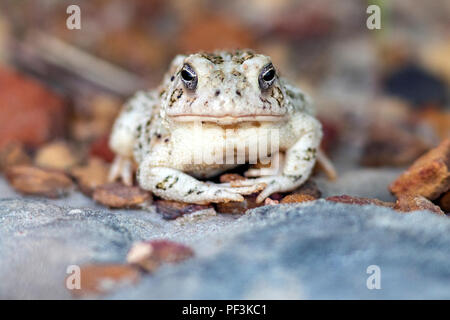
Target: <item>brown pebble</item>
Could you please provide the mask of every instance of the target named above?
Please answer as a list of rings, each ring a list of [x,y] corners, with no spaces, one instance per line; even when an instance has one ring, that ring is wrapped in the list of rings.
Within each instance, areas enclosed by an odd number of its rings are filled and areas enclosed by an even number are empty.
[[[52,139],[63,136],[67,126],[67,115],[68,107],[66,101],[61,97],[40,82],[20,72],[10,69],[4,67],[0,67],[0,117],[1,121],[0,132],[0,149],[12,141],[22,142],[27,147],[37,147]]]
[[[131,264],[136,265],[148,272],[154,272],[162,263],[178,263],[195,255],[192,249],[182,244],[166,240],[151,240],[153,241],[139,242],[133,245],[127,256],[127,262]]]
[[[206,205],[192,204],[181,202],[169,200],[158,200],[154,202],[156,206],[156,211],[160,214],[162,214],[163,218],[167,220],[172,220],[187,214],[201,210],[203,210],[214,207],[211,205]]]
[[[0,150],[0,171],[5,171],[9,167],[16,165],[27,165],[31,164],[31,159],[25,151],[24,146],[20,143],[13,143],[8,144]]]
[[[375,122],[369,129],[368,138],[363,147],[362,156],[360,163],[364,166],[370,166],[374,167],[381,166],[400,166],[409,165],[420,156],[429,150],[429,145],[422,140],[418,135],[403,128],[398,124],[381,123]]]
[[[233,201],[225,203],[219,203],[215,204],[216,211],[219,213],[228,214],[243,214],[249,209],[255,208],[264,205],[264,203],[256,203],[256,199],[257,195],[253,194],[251,195],[245,195],[244,197],[244,201],[240,202],[233,202]]]
[[[65,174],[56,170],[45,169],[24,165],[17,166],[13,166],[8,168],[6,172],[6,176],[9,182],[14,189],[24,194],[32,195],[36,195],[54,198],[60,197],[68,193],[68,192],[73,186],[72,180]]]
[[[77,164],[78,160],[73,151],[66,142],[59,141],[43,145],[38,151],[35,158],[35,164],[40,167],[45,168],[60,170],[66,170],[72,167]]]
[[[394,207],[394,203],[389,202],[385,202],[378,199],[359,197],[355,197],[347,195],[342,195],[338,196],[332,196],[325,199],[328,201],[343,203],[349,204],[366,205],[374,205],[388,207],[392,208]]]
[[[427,210],[440,215],[444,215],[444,213],[438,206],[434,204],[429,200],[422,196],[412,195],[401,195],[396,202],[395,206],[395,210],[403,212],[408,212],[420,210]]]
[[[78,184],[81,191],[88,196],[92,196],[95,188],[106,183],[108,178],[109,166],[102,160],[98,158],[90,158],[88,164],[84,166],[79,166],[71,169],[71,174],[76,180]]]
[[[320,198],[322,194],[317,185],[313,180],[307,180],[305,183],[293,192],[295,194],[304,194],[309,195],[315,198],[316,199]]]
[[[93,199],[98,202],[106,206],[113,208],[128,208],[135,207],[151,199],[150,193],[137,187],[133,186],[127,186],[120,183],[108,183],[99,186],[95,188],[93,195]]]
[[[310,195],[306,194],[290,194],[283,198],[280,203],[282,204],[291,203],[300,203],[305,202],[312,201],[316,200],[316,198]]]
[[[246,178],[238,174],[231,173],[227,173],[220,176],[220,182],[223,183],[231,182],[232,181],[245,180]]]
[[[449,213],[450,213],[450,191],[449,191],[446,193],[440,198],[439,203],[440,206],[444,212]]]
[[[74,286],[74,288],[69,287],[72,294],[77,297],[82,297],[102,295],[109,293],[119,286],[135,284],[139,281],[140,273],[137,269],[129,265],[111,264],[100,264],[96,265],[92,264],[93,265],[85,265],[80,267],[80,287],[78,290],[75,286],[76,282],[75,274],[69,275],[66,279],[66,286],[69,284]]]
[[[390,191],[398,197],[404,194],[420,195],[431,200],[435,200],[442,194],[446,192],[450,189],[450,139],[445,139],[439,146],[431,150],[422,156],[413,163],[412,166],[401,175],[389,186]]]

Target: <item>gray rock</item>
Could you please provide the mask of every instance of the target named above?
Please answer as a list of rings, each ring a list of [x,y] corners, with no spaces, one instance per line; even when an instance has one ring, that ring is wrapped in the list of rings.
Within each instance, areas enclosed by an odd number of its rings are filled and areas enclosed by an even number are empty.
[[[323,200],[308,204],[261,207],[238,219],[226,215],[206,216],[202,218],[165,221],[153,211],[125,210],[108,210],[91,207],[74,208],[56,204],[52,201],[13,199],[2,199],[0,205],[0,298],[72,298],[64,284],[67,265],[102,262],[124,262],[126,254],[134,241],[156,238],[172,239],[187,244],[195,250],[196,257],[181,264],[162,267],[156,273],[144,277],[138,285],[119,289],[107,298],[191,299],[290,298],[336,298],[450,298],[450,219],[425,212],[399,214],[387,208],[328,203]],[[366,286],[368,265],[378,265],[381,270],[381,290],[369,290]]]

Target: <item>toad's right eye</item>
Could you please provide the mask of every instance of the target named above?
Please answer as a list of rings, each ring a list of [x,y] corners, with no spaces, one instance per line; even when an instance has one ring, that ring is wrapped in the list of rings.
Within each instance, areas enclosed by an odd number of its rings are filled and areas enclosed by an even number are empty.
[[[193,69],[189,64],[184,64],[180,74],[182,81],[185,87],[190,90],[195,90],[197,86],[198,79],[197,75]]]

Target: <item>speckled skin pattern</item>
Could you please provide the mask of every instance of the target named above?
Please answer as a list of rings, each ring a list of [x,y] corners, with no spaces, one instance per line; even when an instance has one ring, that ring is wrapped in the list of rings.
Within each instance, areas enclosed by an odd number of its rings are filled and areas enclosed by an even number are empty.
[[[110,173],[111,180],[121,177],[124,182],[130,184],[132,180],[131,176],[132,160],[138,165],[137,180],[140,186],[163,198],[192,203],[243,201],[243,195],[261,191],[257,199],[260,203],[272,193],[290,191],[298,187],[308,179],[316,160],[316,155],[322,136],[322,127],[314,116],[314,111],[310,99],[299,89],[278,75],[272,65],[269,57],[247,50],[231,52],[200,53],[175,57],[159,88],[151,91],[140,91],[126,103],[114,125],[110,140],[110,147],[117,155]],[[277,152],[268,155],[270,161],[279,160],[280,165],[275,168],[253,168],[246,172],[248,179],[228,183],[216,184],[200,181],[195,178],[208,178],[237,166],[223,161],[191,161],[199,154],[210,154],[216,150],[224,151],[226,144],[246,143],[252,145],[268,140],[269,132],[278,132]],[[271,82],[261,83],[266,68],[273,68]],[[186,82],[186,67],[195,77],[195,82]]]

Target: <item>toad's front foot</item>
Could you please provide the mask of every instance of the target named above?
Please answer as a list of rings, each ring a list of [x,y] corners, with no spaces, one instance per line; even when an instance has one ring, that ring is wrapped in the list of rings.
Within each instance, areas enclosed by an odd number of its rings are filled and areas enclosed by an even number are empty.
[[[233,187],[228,184],[217,184],[202,182],[185,173],[175,169],[164,167],[154,167],[146,166],[145,162],[140,167],[137,177],[140,185],[143,189],[149,190],[156,195],[165,199],[173,200],[190,203],[203,204],[228,202],[233,201],[240,202],[244,200],[243,195],[255,193],[264,189],[265,185],[261,183],[238,187]]]
[[[117,155],[114,160],[112,164],[109,172],[108,181],[111,182],[115,181],[119,178],[125,185],[130,186],[133,184],[133,164],[131,159],[123,156]]]
[[[252,179],[238,180],[230,182],[232,187],[248,187],[261,184],[265,184],[266,186],[257,197],[256,202],[259,203],[263,202],[264,200],[272,194],[278,192],[285,192],[290,191],[296,188],[302,184],[306,180],[307,176],[304,177],[300,175],[299,176],[277,175],[272,176],[268,176]]]

